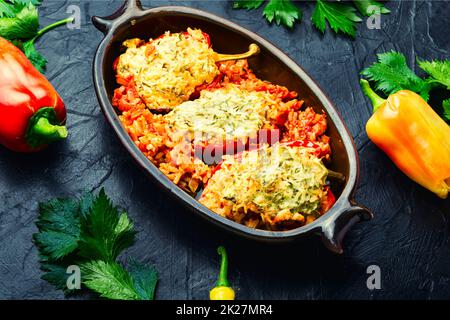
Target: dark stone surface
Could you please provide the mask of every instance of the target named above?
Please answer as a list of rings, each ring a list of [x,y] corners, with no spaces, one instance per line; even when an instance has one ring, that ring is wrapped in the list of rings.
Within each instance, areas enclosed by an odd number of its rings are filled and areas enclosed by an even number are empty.
[[[67,104],[70,135],[67,140],[35,155],[19,155],[0,148],[0,299],[61,299],[65,296],[41,279],[36,249],[31,240],[32,233],[36,232],[37,202],[59,196],[77,196],[84,190],[97,190],[103,185],[116,203],[127,209],[139,231],[137,244],[126,252],[144,261],[153,262],[160,272],[157,299],[205,299],[216,278],[219,261],[214,248],[224,243],[229,250],[231,280],[240,299],[343,299],[450,298],[450,268],[449,201],[443,201],[406,178],[379,149],[368,140],[363,127],[371,111],[358,86],[358,72],[375,59],[375,53],[393,49],[401,51],[412,61],[415,55],[425,58],[449,58],[450,42],[450,2],[442,1],[391,1],[386,5],[393,13],[382,17],[382,30],[370,30],[360,23],[356,41],[328,33],[324,37],[311,27],[309,19],[312,7],[311,3],[302,3],[305,21],[292,31],[269,25],[260,16],[261,12],[233,11],[228,1],[142,1],[147,6],[172,4],[196,7],[225,17],[257,33],[279,46],[312,75],[335,103],[355,139],[361,157],[361,179],[356,199],[373,210],[375,217],[372,221],[355,226],[345,238],[345,253],[339,256],[328,252],[316,238],[288,245],[268,245],[237,238],[212,226],[173,203],[142,174],[113,134],[100,111],[92,85],[91,64],[95,49],[102,36],[90,23],[91,15],[108,15],[118,7],[121,1],[45,1],[40,10],[42,26],[66,16],[66,7],[71,4],[80,4],[83,20],[80,30],[56,29],[39,41],[38,47],[49,60],[47,75]],[[371,263],[381,267],[382,290],[369,291],[366,286],[366,269]]]

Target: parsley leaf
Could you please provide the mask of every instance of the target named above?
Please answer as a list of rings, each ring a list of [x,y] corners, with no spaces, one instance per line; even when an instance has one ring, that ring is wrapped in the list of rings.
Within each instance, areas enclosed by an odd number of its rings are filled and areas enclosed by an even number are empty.
[[[323,0],[317,0],[317,3],[311,19],[314,25],[324,34],[326,27],[326,20],[328,23],[333,30],[333,31],[337,33],[341,32],[350,36],[354,38],[356,33],[356,29],[355,22],[359,22],[362,21],[361,18],[356,15],[354,8],[348,5],[339,3],[332,2],[328,2]]]
[[[72,199],[63,198],[59,199],[54,199],[44,203],[39,203],[39,211],[40,213],[36,224],[40,230],[44,229],[65,232],[75,235],[79,233],[78,211],[79,207],[77,201]]]
[[[41,269],[46,272],[41,278],[46,281],[53,285],[58,289],[62,290],[66,292],[70,292],[67,286],[67,280],[69,276],[66,271],[67,271],[67,266],[63,264],[47,263],[41,263]]]
[[[13,17],[18,13],[25,7],[30,6],[37,6],[39,5],[41,1],[39,0],[0,0],[0,18],[3,17],[7,17],[11,18]]]
[[[450,91],[450,60],[444,60],[442,61],[438,60],[434,60],[430,61],[418,60],[418,64],[420,68],[430,75],[430,78],[427,80],[431,83],[439,83],[445,86]]]
[[[416,75],[406,64],[406,59],[404,55],[395,51],[387,52],[386,53],[378,54],[378,62],[363,70],[361,74],[375,83],[375,88],[381,91],[387,95],[389,95],[403,89],[410,90],[416,92],[422,96],[424,100],[428,100],[430,91],[432,87],[429,83]]]
[[[34,239],[37,245],[41,247],[42,253],[48,255],[51,259],[56,260],[74,251],[78,246],[78,238],[70,234],[50,230],[48,231],[44,231],[40,233],[36,234]]]
[[[80,216],[86,218],[87,216],[90,212],[90,208],[92,207],[93,203],[96,198],[92,193],[86,192],[81,196],[79,203],[80,211]]]
[[[130,258],[129,265],[129,272],[116,262],[106,262],[101,260],[93,261],[82,264],[81,269],[83,273],[83,282],[86,287],[100,294],[100,296],[111,299],[132,300],[153,300],[157,281],[157,272],[154,267],[142,264]]]
[[[75,263],[79,259],[76,255],[80,233],[80,215],[90,208],[85,206],[90,206],[93,198],[92,194],[86,192],[79,201],[71,199],[54,199],[44,203],[39,203],[39,216],[36,224],[40,232],[33,235],[34,241],[39,250],[39,256],[41,264],[41,269],[45,272],[41,278],[58,288],[68,293],[74,291],[68,289],[67,284],[68,277],[67,270],[68,266]]]
[[[443,110],[443,116],[445,120],[450,121],[450,99],[446,99],[448,100],[444,100],[442,104]]]
[[[65,291],[69,291],[66,284],[68,276],[66,273],[67,266],[71,264],[66,260],[73,260],[73,256],[77,249],[80,232],[79,213],[79,206],[77,201],[70,199],[56,199],[43,203],[39,203],[39,215],[36,224],[40,232],[33,235],[34,242],[38,248],[41,265],[41,269],[45,272],[42,278],[52,284],[57,288]]]
[[[116,261],[117,256],[125,249],[133,244],[135,235],[132,224],[126,213],[119,214],[119,209],[115,207],[102,189],[96,197],[87,192],[79,200],[65,199],[56,199],[39,204],[39,215],[36,224],[40,231],[32,236],[39,250],[41,268],[45,273],[42,278],[67,293],[75,291],[67,289],[67,280],[69,276],[66,268],[71,265],[79,265],[82,271],[82,283],[87,287],[97,292],[103,297],[114,299],[140,299],[144,300],[153,299],[158,276],[154,266],[145,265],[130,259],[129,272]]]
[[[363,16],[370,16],[375,13],[373,7],[378,7],[381,14],[385,14],[390,12],[383,4],[374,0],[354,0],[353,4],[336,1],[317,0],[315,8],[311,17],[313,25],[323,33],[325,33],[327,22],[335,33],[342,33],[354,38],[356,33],[356,23],[363,21],[356,13],[355,6]],[[291,29],[297,21],[300,22],[302,18],[302,13],[293,0],[269,0],[263,11],[263,15],[269,23],[275,22],[278,26],[281,24]],[[233,9],[239,9],[252,10],[261,7],[265,1],[263,0],[235,0],[233,3]]]
[[[37,6],[41,4],[42,0],[7,0],[12,3],[21,4],[25,6],[26,5],[33,4],[31,5]]]
[[[3,17],[11,17],[15,15],[17,10],[14,6],[9,3],[5,2],[4,0],[0,0],[0,18]]]
[[[57,260],[67,255],[75,250],[78,246],[78,241],[80,232],[80,228],[78,212],[79,207],[76,201],[69,199],[57,199],[44,203],[40,203],[39,208],[39,216],[36,224],[40,232],[33,235],[34,240],[42,255],[49,258],[49,260]]]
[[[85,263],[80,267],[83,273],[83,283],[92,290],[100,294],[100,296],[111,299],[132,300],[138,300],[139,297],[134,288],[132,278],[122,266],[115,262],[107,262],[99,260]]]
[[[23,44],[23,51],[24,53],[30,61],[36,68],[39,72],[43,73],[45,70],[45,66],[46,68],[47,61],[44,56],[41,55],[36,49],[34,45],[34,39],[27,41]]]
[[[118,208],[113,205],[102,188],[97,198],[93,202],[89,213],[85,216],[81,217],[81,232],[79,245],[80,249],[80,255],[87,258],[98,259],[109,261],[114,261],[122,251],[133,244],[136,232],[132,230],[133,226],[126,213],[119,214]]]
[[[0,14],[1,12],[5,15],[0,19],[0,36],[8,40],[21,39],[28,39],[33,38],[37,34],[39,26],[39,21],[38,12],[36,8],[31,4],[26,6],[22,6],[22,4],[18,4],[17,7],[12,7],[11,11],[7,10],[3,12],[0,6]],[[11,6],[9,4],[8,8]]]
[[[259,8],[262,4],[263,4],[264,0],[236,0],[235,2],[234,0],[233,7],[235,9],[243,9],[250,10]]]
[[[131,258],[130,257],[128,266],[128,270],[131,276],[135,290],[141,300],[154,300],[154,294],[158,278],[157,270],[151,265],[146,265],[139,262]]]
[[[363,70],[361,74],[375,83],[375,88],[388,95],[392,94],[400,90],[409,90],[418,93],[426,101],[428,101],[430,93],[434,89],[440,87],[444,87],[450,91],[450,60],[437,60],[427,61],[416,59],[419,67],[428,73],[429,77],[424,79],[416,75],[407,65],[405,56],[398,52],[392,51],[381,54],[378,54],[378,62]],[[442,102],[442,112],[441,115],[444,120],[450,121],[450,99],[442,101],[442,97],[435,97],[432,101],[436,109],[441,109],[436,103]]]
[[[302,16],[302,12],[300,10],[297,6],[293,4],[291,0],[270,0],[263,12],[263,14],[270,24],[274,21],[278,25],[282,24],[290,28],[293,28],[294,24],[297,20],[301,20]]]
[[[379,13],[384,14],[391,13],[389,12],[391,11],[384,7],[385,6],[381,3],[373,0],[354,0],[353,2],[355,6],[361,14],[361,15],[369,17],[375,13],[373,9],[370,7],[378,7]]]
[[[106,262],[101,260],[84,263],[81,267],[83,274],[83,283],[90,289],[100,294],[100,296],[111,299],[134,300],[153,300],[157,281],[157,272],[153,266],[149,266],[130,259],[129,264],[128,272],[118,262]]]

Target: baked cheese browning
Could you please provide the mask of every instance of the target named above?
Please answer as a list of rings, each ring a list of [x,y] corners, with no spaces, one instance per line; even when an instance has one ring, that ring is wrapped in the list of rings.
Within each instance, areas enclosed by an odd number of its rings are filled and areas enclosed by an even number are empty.
[[[323,213],[322,204],[326,202],[328,188],[326,184],[327,170],[321,160],[313,155],[313,150],[302,147],[294,147],[282,143],[278,143],[270,147],[266,145],[260,149],[244,152],[239,156],[225,156],[223,162],[210,179],[199,201],[210,209],[223,216],[251,227],[264,226],[270,229],[281,229],[287,226],[291,227],[304,225],[309,215],[316,217]]]
[[[146,43],[138,39],[125,40],[124,45],[127,49],[125,53],[120,56],[117,65],[117,74],[119,79],[129,79],[133,77],[137,92],[149,109],[156,110],[169,110],[183,102],[187,101],[197,86],[207,83],[211,83],[219,73],[216,63],[217,54],[210,48],[209,44],[201,30],[188,28],[186,33],[171,33],[167,32],[161,37]]]
[[[191,140],[195,139],[196,143],[206,141],[210,143],[215,142],[231,141],[237,139],[243,139],[255,136],[259,129],[266,125],[270,125],[266,117],[266,113],[270,106],[270,101],[268,95],[262,92],[250,92],[242,89],[235,85],[229,85],[223,88],[212,91],[203,90],[199,99],[185,102],[176,107],[164,117],[173,131],[184,132],[188,134]]]

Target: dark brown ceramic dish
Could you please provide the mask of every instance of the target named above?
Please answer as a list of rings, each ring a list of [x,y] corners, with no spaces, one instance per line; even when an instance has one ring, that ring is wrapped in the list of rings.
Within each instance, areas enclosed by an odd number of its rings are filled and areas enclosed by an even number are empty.
[[[136,161],[158,184],[181,202],[185,207],[227,230],[254,239],[274,242],[296,239],[313,234],[319,234],[328,248],[336,252],[342,253],[342,239],[348,229],[358,221],[370,219],[372,215],[367,209],[354,203],[352,198],[359,174],[358,158],[353,141],[335,108],[315,82],[291,59],[270,43],[253,33],[227,20],[205,12],[185,7],[162,7],[143,10],[138,0],[128,0],[116,13],[106,18],[93,17],[93,24],[106,35],[98,47],[94,60],[93,71],[95,87],[100,105],[105,115],[121,142]],[[116,112],[111,103],[111,99],[116,85],[114,72],[112,68],[113,62],[119,55],[122,42],[127,39],[137,37],[144,39],[158,36],[168,30],[174,32],[185,31],[188,27],[199,28],[209,34],[215,51],[223,53],[236,53],[246,51],[250,43],[257,43],[261,49],[261,54],[248,60],[250,65],[258,77],[287,87],[298,92],[300,97],[305,100],[306,104],[315,108],[316,112],[325,112],[328,117],[328,134],[331,138],[332,158],[331,169],[344,173],[346,177],[345,183],[332,186],[337,199],[336,203],[326,214],[307,226],[287,231],[269,231],[249,228],[222,217],[209,210],[175,185],[155,166],[147,159],[135,145],[122,126]]]

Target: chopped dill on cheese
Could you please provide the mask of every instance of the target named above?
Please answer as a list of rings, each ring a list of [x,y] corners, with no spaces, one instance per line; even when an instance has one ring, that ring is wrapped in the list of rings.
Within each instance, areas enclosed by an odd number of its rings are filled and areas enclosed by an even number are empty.
[[[133,76],[137,91],[147,107],[154,110],[171,109],[182,102],[187,101],[197,86],[212,82],[219,72],[215,62],[217,55],[209,45],[200,29],[188,29],[186,33],[171,33],[167,32],[162,36],[145,44],[137,38],[125,41],[123,45],[127,48],[126,52],[120,56],[117,66],[117,74],[124,79]]]
[[[169,124],[173,130],[186,132],[199,141],[203,140],[214,141],[219,141],[230,140],[254,136],[259,129],[267,122],[265,114],[268,107],[267,94],[260,92],[244,90],[235,85],[230,84],[227,87],[212,91],[203,90],[200,97],[195,100],[185,102],[176,107],[169,113],[165,115],[165,119]]]

